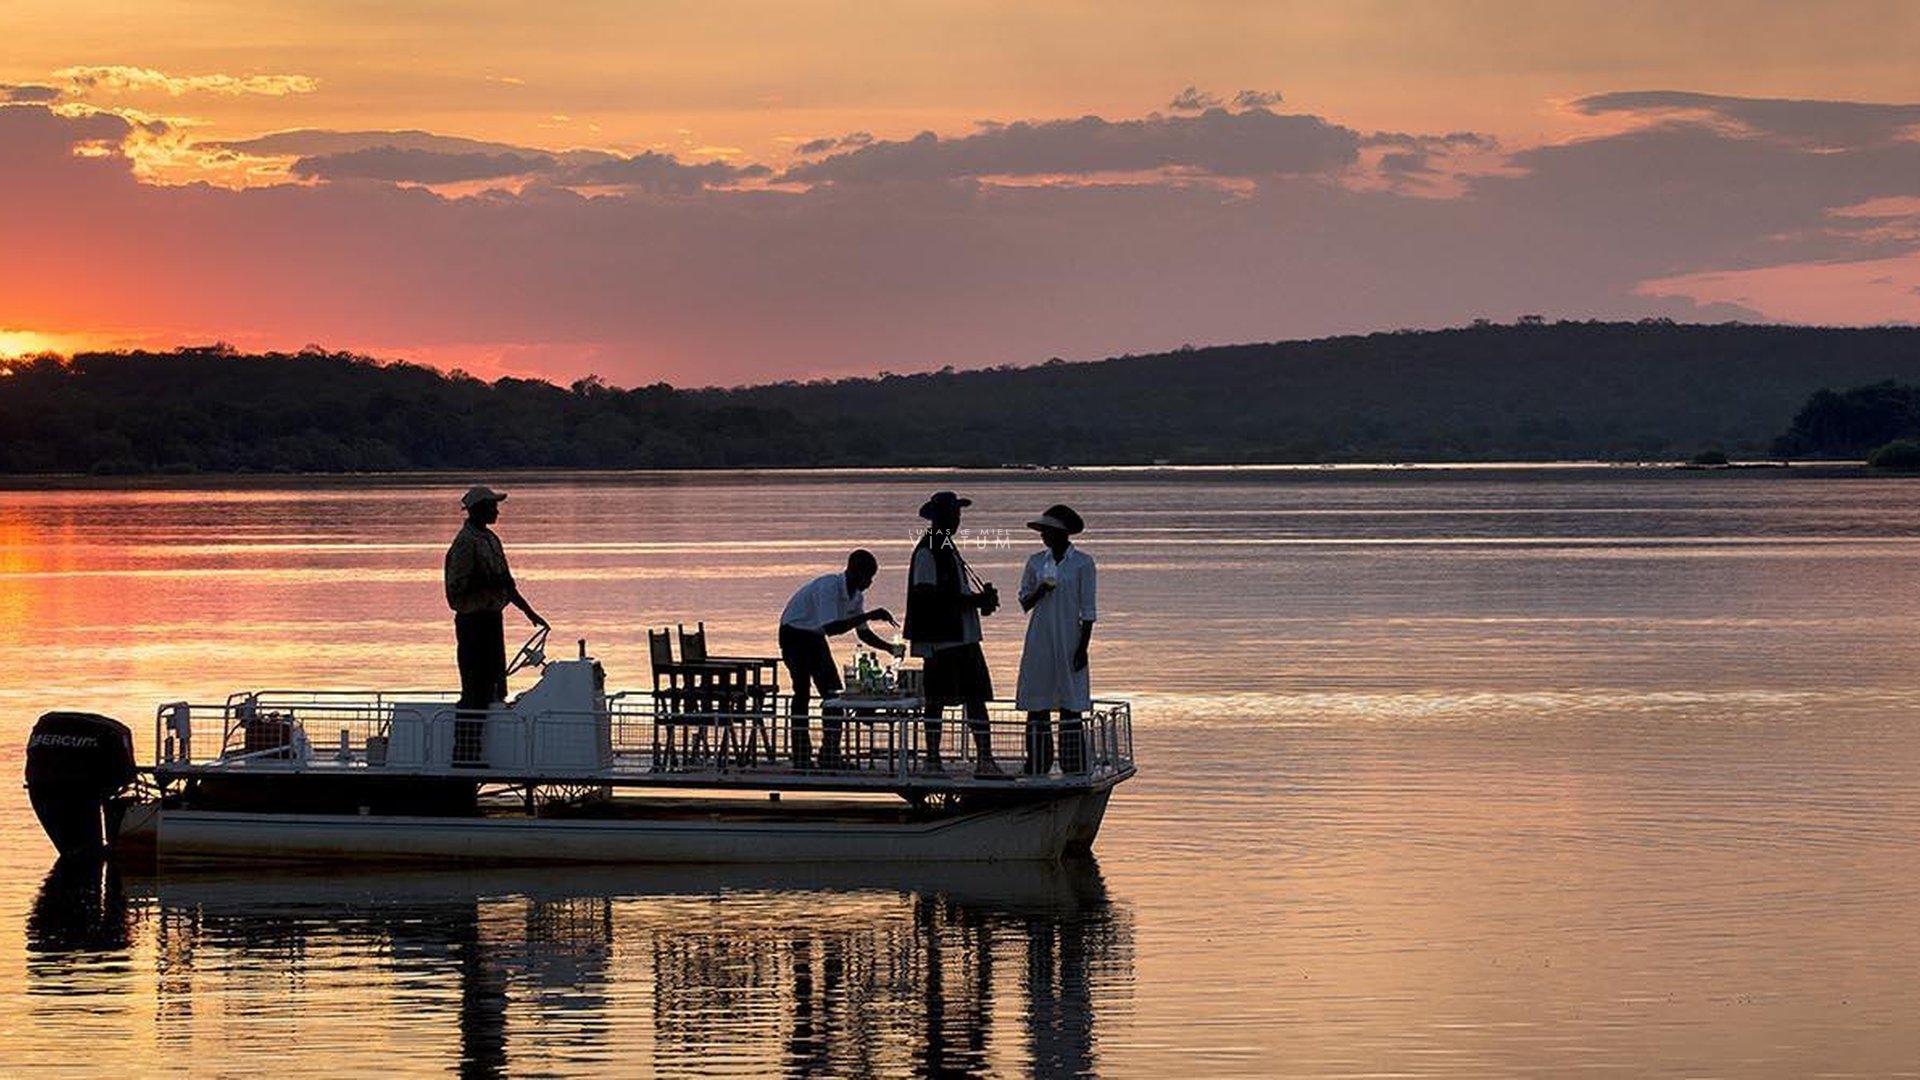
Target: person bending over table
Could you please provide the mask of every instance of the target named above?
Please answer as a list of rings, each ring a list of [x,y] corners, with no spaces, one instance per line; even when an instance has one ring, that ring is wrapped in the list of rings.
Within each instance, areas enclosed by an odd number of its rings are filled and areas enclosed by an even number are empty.
[[[824,699],[837,695],[843,688],[838,666],[828,638],[853,630],[869,647],[898,654],[897,648],[875,634],[867,624],[873,621],[896,622],[886,608],[864,609],[864,593],[876,577],[878,562],[868,550],[858,548],[849,554],[844,572],[825,574],[808,582],[793,594],[782,614],[779,629],[780,653],[793,682],[790,733],[793,765],[801,770],[813,767],[808,711],[813,689]],[[840,723],[824,715],[820,763],[824,768],[838,768]]]

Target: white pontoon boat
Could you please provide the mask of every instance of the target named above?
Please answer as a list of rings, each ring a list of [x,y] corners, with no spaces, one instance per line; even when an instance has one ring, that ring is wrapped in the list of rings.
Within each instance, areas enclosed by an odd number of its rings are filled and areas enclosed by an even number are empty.
[[[255,690],[212,704],[170,702],[156,711],[154,764],[136,768],[126,726],[92,714],[48,713],[29,742],[27,780],[34,808],[62,855],[109,849],[121,858],[173,862],[745,863],[1048,860],[1091,849],[1113,788],[1134,774],[1129,703],[1099,700],[1077,730],[1061,732],[1060,766],[1025,775],[1026,717],[1002,702],[990,708],[991,745],[1004,775],[978,768],[966,719],[946,716],[944,769],[924,769],[925,729],[917,699],[894,694],[837,700],[810,719],[817,739],[829,722],[841,729],[832,768],[795,768],[783,695],[607,693],[601,666],[580,642],[577,658],[546,661],[543,632],[527,643],[516,663],[541,670],[534,686],[480,718],[457,712],[448,694]]]

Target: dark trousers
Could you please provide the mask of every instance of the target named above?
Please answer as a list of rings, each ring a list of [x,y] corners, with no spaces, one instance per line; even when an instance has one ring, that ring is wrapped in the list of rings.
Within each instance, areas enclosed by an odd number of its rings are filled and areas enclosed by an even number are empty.
[[[1051,712],[1042,710],[1028,712],[1026,740],[1027,746],[1027,761],[1024,771],[1031,774],[1043,775],[1050,771],[1054,762]],[[1087,772],[1084,725],[1081,713],[1069,710],[1060,710],[1060,763],[1064,773],[1078,774]]]
[[[924,671],[926,757],[929,765],[938,765],[941,753],[943,705],[962,703],[979,761],[983,763],[994,761],[987,702],[993,698],[991,677],[978,642],[936,649],[926,660]]]
[[[453,761],[457,764],[476,764],[482,762],[484,739],[484,715],[490,704],[505,701],[507,687],[504,633],[502,611],[459,614],[455,616],[456,654],[461,686],[454,729]]]
[[[817,691],[823,700],[839,694],[844,688],[826,634],[802,630],[782,624],[778,636],[782,658],[791,678],[790,745],[795,768],[811,768],[813,763],[808,714],[812,691]],[[822,767],[839,768],[839,741],[841,721],[837,713],[823,714]]]

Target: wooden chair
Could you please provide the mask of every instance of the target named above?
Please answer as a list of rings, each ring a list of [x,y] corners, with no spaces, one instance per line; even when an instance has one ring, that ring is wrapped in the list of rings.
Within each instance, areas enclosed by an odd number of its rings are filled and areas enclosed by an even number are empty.
[[[673,767],[690,747],[676,747],[676,736],[686,722],[686,713],[690,704],[687,674],[673,659],[671,632],[648,630],[648,639],[653,681],[654,724],[652,746],[652,764],[655,771]]]
[[[756,762],[759,748],[763,745],[769,762],[776,759],[774,739],[766,721],[777,711],[779,659],[753,656],[715,655],[708,652],[704,622],[700,621],[690,634],[682,623],[677,625],[683,665],[707,665],[716,685],[715,699],[722,714],[730,714],[721,740],[732,744],[731,715],[746,715],[752,719],[744,747],[735,747],[741,764]]]
[[[682,657],[690,662],[706,662],[708,658],[706,648],[704,622],[696,623],[696,631],[691,634],[686,630],[684,624],[676,624]]]

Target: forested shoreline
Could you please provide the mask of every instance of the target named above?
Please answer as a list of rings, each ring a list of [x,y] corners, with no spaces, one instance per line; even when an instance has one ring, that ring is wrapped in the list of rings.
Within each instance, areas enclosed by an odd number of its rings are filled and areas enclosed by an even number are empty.
[[[590,377],[565,387],[523,378],[492,381],[342,353],[242,355],[224,347],[31,358],[0,362],[0,473],[267,473],[509,468],[679,468],[1048,464],[1197,464],[1427,461],[1684,460],[1710,450],[1734,457],[1858,457],[1888,440],[1920,437],[1920,329],[1534,322],[1211,348],[1103,360],[722,389],[616,388]]]

